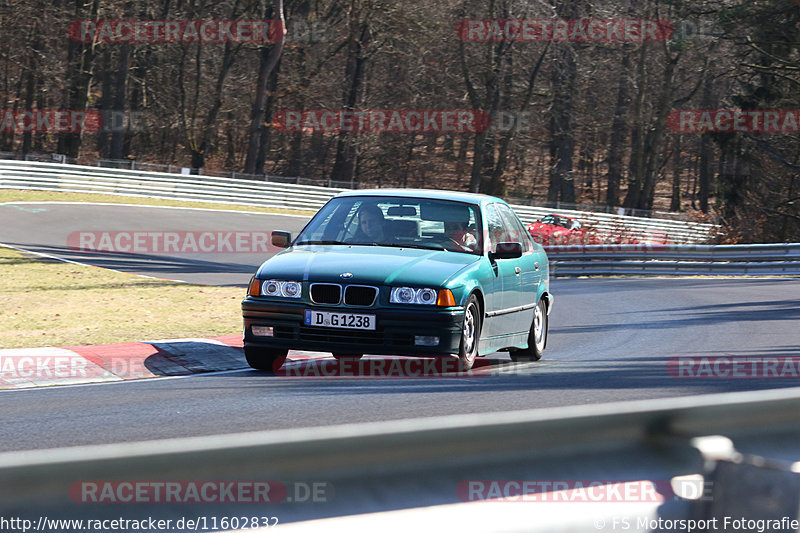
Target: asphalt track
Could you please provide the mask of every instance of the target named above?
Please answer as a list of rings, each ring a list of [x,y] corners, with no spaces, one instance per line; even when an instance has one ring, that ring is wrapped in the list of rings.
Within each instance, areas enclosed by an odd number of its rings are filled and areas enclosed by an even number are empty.
[[[267,240],[272,230],[287,230],[295,234],[305,225],[308,217],[245,212],[108,204],[12,203],[0,205],[0,243],[36,252],[107,268],[161,278],[211,285],[234,285],[245,286],[257,267],[265,258],[265,253],[251,250],[264,248],[250,238],[255,232]],[[164,246],[163,236],[166,232],[178,237],[174,246]],[[195,238],[196,248],[187,241],[188,233]],[[82,242],[100,250],[81,249]],[[143,237],[137,249],[134,240],[136,235]],[[147,237],[148,233],[162,236],[161,240]],[[201,243],[203,233],[213,238]],[[81,235],[87,235],[92,241],[81,241]],[[244,237],[237,245],[236,232]],[[276,250],[268,244],[266,248],[271,254]],[[219,234],[227,234],[228,240],[224,242]],[[108,234],[108,241],[103,241],[103,234]],[[118,241],[118,235],[126,237]]]
[[[488,357],[493,373],[482,377],[388,378],[277,377],[250,370],[187,377],[0,392],[0,451],[18,450],[271,429],[303,427],[456,414],[588,404],[619,400],[652,399],[708,393],[798,386],[800,377],[677,376],[668,370],[668,360],[675,357],[800,357],[800,281],[793,279],[633,278],[625,279],[554,279],[551,285],[556,300],[545,359],[537,363],[512,364],[505,353]],[[126,254],[83,254],[69,249],[64,240],[72,231],[113,229],[184,230],[275,228],[295,230],[304,220],[267,215],[109,206],[9,205],[0,205],[0,242],[111,268],[201,283],[244,285],[261,258],[239,254],[210,254],[206,257],[130,257]]]

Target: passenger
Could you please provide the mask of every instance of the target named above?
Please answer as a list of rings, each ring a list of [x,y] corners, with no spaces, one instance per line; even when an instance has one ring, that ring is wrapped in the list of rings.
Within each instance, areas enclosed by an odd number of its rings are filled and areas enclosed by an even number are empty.
[[[462,222],[445,222],[445,231],[449,238],[458,245],[468,250],[473,251],[477,249],[478,243],[476,233],[472,227],[470,227],[468,223]]]

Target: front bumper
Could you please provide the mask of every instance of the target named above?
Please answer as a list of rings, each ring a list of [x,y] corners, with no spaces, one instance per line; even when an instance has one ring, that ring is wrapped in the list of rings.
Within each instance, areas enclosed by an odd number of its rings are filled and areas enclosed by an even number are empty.
[[[386,355],[433,356],[458,354],[460,345],[464,312],[463,307],[437,308],[361,308],[317,305],[305,303],[287,302],[249,297],[242,302],[244,325],[244,346],[263,348]],[[326,327],[305,326],[304,321],[305,309],[363,314],[372,314],[376,316],[376,330],[343,329]],[[415,337],[439,337],[439,343],[435,346],[418,345]],[[257,336],[253,334],[252,326],[272,327],[273,336]]]

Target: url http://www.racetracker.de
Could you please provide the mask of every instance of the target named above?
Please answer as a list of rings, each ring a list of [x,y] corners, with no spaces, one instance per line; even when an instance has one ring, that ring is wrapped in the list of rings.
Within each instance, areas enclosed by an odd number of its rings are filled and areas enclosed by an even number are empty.
[[[175,519],[158,519],[150,516],[138,519],[121,518],[107,519],[69,519],[40,516],[36,519],[0,516],[0,531],[11,533],[19,532],[23,533],[32,532],[52,533],[66,531],[211,531],[235,529],[248,529],[274,527],[279,523],[278,517],[274,516],[207,516],[183,517]]]

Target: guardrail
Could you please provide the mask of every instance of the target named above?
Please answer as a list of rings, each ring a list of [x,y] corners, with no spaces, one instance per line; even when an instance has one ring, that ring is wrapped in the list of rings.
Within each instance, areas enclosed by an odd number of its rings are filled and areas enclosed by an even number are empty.
[[[344,189],[201,176],[157,173],[38,162],[0,160],[0,188],[9,188],[116,194],[306,210],[316,211],[331,197]],[[800,244],[754,245],[638,245],[600,245],[553,246],[547,247],[554,276],[595,275],[666,275],[671,274],[706,275],[800,275]],[[569,216],[580,216],[586,225],[609,234],[624,232],[629,236],[662,231],[670,240],[691,243],[706,240],[713,226],[675,221],[618,216],[599,213],[577,213],[559,211]],[[550,212],[546,208],[513,205],[526,224]]]
[[[554,213],[578,219],[585,228],[600,235],[622,235],[645,241],[654,239],[665,238],[671,243],[680,244],[705,243],[710,239],[718,227],[712,224],[708,224],[684,221],[638,217],[594,212],[588,212],[527,206],[514,204],[513,208],[526,224],[539,219],[547,214]]]
[[[0,160],[0,188],[30,189],[126,195],[280,208],[316,210],[335,194],[347,189],[283,183],[288,179],[269,175],[268,181],[139,171],[31,161]],[[672,220],[625,216],[602,213],[554,209],[513,204],[512,206],[526,224],[534,221],[551,212],[579,218],[585,225],[602,234],[621,234],[647,240],[655,232],[675,243],[689,243],[706,242],[715,229],[715,225]]]
[[[667,275],[674,274],[697,275],[787,275],[800,276],[800,243],[787,244],[719,245],[594,245],[552,246],[546,248],[551,266],[551,275],[558,276],[601,275]]]
[[[398,523],[432,531],[445,523],[448,531],[619,531],[621,517],[637,520],[710,518],[732,508],[740,518],[774,518],[782,512],[797,518],[800,478],[793,470],[800,455],[800,389],[794,388],[512,412],[465,415],[364,424],[7,453],[0,454],[0,518],[16,517],[36,523],[41,517],[97,520],[150,518],[168,520],[205,517],[207,529],[229,529],[211,525],[211,517],[278,517],[280,524],[335,517],[323,523],[342,531],[395,530]],[[161,501],[154,501],[152,489],[142,501],[137,488],[165,483],[204,483],[266,482],[284,489],[266,503],[212,502],[197,492],[194,500],[166,503],[162,484]],[[558,480],[597,481],[599,486],[619,485],[602,499],[575,500],[574,491],[545,498],[553,491],[540,483]],[[539,491],[502,490],[497,494],[474,488],[491,486],[491,481],[539,482]],[[693,503],[675,486],[686,476],[699,477],[705,498]],[[297,487],[319,487],[315,497],[295,498]],[[313,522],[296,524],[299,530],[320,531]],[[760,484],[766,487],[764,495],[743,490]],[[751,460],[740,452],[763,456]],[[630,530],[673,530],[649,527]],[[633,494],[624,488],[634,484]],[[251,526],[240,522],[237,529]]]
[[[317,210],[333,195],[344,190],[302,185],[289,185],[278,182],[259,182],[251,180],[223,178],[204,176],[148,172],[35,162],[0,161],[0,188],[9,188],[111,194],[130,196],[141,196],[170,199],[309,210]]]
[[[83,159],[82,165],[110,168],[166,173],[190,174],[257,181],[272,181],[326,187],[354,188],[361,189],[379,187],[375,183],[356,181],[355,188],[350,180],[343,181],[321,178],[308,178],[297,176],[280,176],[265,174],[251,174],[233,171],[211,170],[207,168],[195,169],[176,164],[163,164],[143,162],[135,159],[107,159],[87,160]],[[679,212],[628,208],[598,204],[587,204],[563,202],[559,201],[551,202],[526,197],[504,196],[510,204],[526,206],[546,206],[552,211],[569,210],[573,212],[596,212],[646,218],[687,221],[691,219],[687,213]],[[27,161],[34,161],[75,165],[79,164],[77,159],[60,154],[50,153],[38,153],[0,152],[0,159]]]

